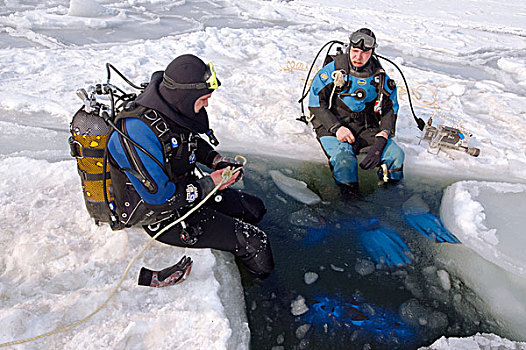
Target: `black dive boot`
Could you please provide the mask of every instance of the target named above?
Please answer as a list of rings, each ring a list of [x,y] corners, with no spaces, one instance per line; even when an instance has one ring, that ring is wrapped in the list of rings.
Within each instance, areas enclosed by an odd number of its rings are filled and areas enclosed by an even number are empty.
[[[344,201],[353,201],[362,198],[362,196],[359,189],[359,184],[357,183],[350,183],[346,184],[338,184],[342,196]]]
[[[261,278],[267,277],[274,268],[274,262],[269,242],[265,233],[256,226],[235,220],[235,230],[237,241],[234,255],[240,259],[249,272]]]

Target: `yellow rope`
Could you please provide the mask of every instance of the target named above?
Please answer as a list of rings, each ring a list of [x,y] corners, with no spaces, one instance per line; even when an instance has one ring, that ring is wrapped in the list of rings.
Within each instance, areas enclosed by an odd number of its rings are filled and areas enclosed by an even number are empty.
[[[221,182],[199,203],[185,214],[159,231],[156,235],[152,237],[139,253],[135,255],[129,263],[117,284],[105,301],[91,313],[82,319],[65,326],[59,327],[55,330],[25,339],[12,341],[0,344],[0,348],[17,345],[30,342],[50,336],[58,333],[65,332],[87,321],[106,306],[116,293],[122,284],[132,265],[136,260],[159,236],[170,228],[182,221],[198,209],[225,183],[241,168],[234,169],[236,170],[225,169],[222,174]],[[241,159],[244,165],[246,162],[246,158],[237,155],[235,159]]]
[[[448,126],[456,128],[462,132],[465,137],[467,142],[471,139],[471,134],[468,130],[464,128],[460,121],[458,117],[453,117],[444,113],[441,109],[441,107],[438,103],[438,98],[434,90],[428,86],[419,85],[415,88],[410,87],[412,92],[412,96],[417,97],[414,102],[421,107],[433,110],[430,119],[432,120],[437,118],[448,125]],[[422,89],[427,90],[431,95],[432,98],[429,102],[423,99]],[[399,97],[407,96],[407,92],[404,87],[405,86],[401,86],[399,92]]]

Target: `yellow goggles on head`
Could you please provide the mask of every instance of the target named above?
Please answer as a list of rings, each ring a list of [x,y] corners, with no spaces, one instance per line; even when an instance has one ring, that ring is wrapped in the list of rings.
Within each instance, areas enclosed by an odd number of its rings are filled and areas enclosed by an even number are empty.
[[[209,89],[214,90],[221,86],[221,82],[217,78],[212,62],[209,62],[204,73],[202,82],[196,83],[178,83],[164,73],[162,83],[166,88],[171,89],[196,90]]]
[[[221,84],[219,80],[217,78],[214,67],[212,63],[213,62],[208,62],[207,65],[207,69],[204,76],[205,82],[207,85],[208,89],[212,89],[214,90],[218,88]]]

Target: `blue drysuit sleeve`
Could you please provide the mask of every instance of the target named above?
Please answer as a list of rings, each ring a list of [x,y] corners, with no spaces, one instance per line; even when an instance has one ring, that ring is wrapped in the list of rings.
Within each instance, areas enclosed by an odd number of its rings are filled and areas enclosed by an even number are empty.
[[[322,68],[315,76],[311,85],[309,99],[309,110],[316,120],[315,124],[322,124],[329,132],[335,132],[341,124],[338,119],[329,109],[330,94],[334,85],[332,75],[335,69],[334,60]]]

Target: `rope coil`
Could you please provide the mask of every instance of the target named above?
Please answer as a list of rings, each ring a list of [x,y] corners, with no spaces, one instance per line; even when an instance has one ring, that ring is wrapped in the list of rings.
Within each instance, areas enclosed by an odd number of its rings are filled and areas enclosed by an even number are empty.
[[[331,109],[332,105],[332,102],[335,90],[344,86],[345,85],[345,81],[344,76],[345,72],[341,70],[336,71],[332,72],[331,76],[334,81],[334,85],[330,96],[328,109]]]

